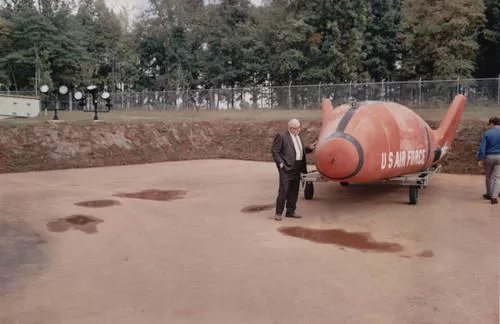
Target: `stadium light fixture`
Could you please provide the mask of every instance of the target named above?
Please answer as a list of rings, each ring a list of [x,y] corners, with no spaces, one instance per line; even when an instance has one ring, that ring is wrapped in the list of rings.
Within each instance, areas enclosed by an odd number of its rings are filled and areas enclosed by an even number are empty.
[[[83,97],[83,93],[79,91],[78,91],[74,93],[74,98],[77,100],[81,100]]]
[[[59,120],[58,114],[59,98],[57,95],[58,94],[65,96],[69,91],[68,87],[65,85],[61,85],[58,89],[54,89],[53,92],[56,96],[57,101],[55,106],[53,120]],[[45,95],[49,95],[50,91],[50,87],[45,84],[40,87],[40,92]]]
[[[42,85],[40,88],[41,93],[46,94],[49,92],[49,86],[47,85]]]

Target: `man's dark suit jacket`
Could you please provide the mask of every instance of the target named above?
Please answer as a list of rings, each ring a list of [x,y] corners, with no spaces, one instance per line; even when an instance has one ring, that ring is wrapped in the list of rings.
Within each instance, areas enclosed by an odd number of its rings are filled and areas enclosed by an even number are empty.
[[[287,171],[294,169],[296,158],[296,153],[292,138],[289,132],[288,131],[276,135],[273,141],[271,151],[273,159],[276,163],[278,170],[280,163],[284,163],[284,170]],[[304,146],[302,140],[299,135],[303,152],[302,156],[302,160],[300,162],[300,173],[307,173],[306,158],[306,153],[309,153],[313,151],[308,147]]]

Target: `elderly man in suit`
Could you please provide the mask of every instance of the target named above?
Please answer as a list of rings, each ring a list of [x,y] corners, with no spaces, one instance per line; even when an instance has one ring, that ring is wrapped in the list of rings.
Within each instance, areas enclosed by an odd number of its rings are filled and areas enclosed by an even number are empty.
[[[271,150],[272,156],[278,169],[279,175],[279,186],[278,195],[276,201],[276,205],[275,220],[280,221],[286,202],[286,217],[301,218],[295,214],[297,200],[300,183],[300,177],[301,173],[307,173],[306,160],[306,154],[314,151],[317,142],[305,147],[299,135],[301,126],[299,120],[293,118],[288,123],[288,129],[286,132],[277,134],[274,139]]]

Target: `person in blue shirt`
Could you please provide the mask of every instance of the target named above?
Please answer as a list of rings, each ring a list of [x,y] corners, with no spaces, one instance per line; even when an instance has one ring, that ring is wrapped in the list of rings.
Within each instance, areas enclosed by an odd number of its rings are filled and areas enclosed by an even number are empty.
[[[500,118],[494,117],[489,119],[488,128],[484,133],[479,148],[477,158],[479,167],[484,168],[485,174],[486,192],[483,196],[484,199],[491,200],[491,204],[497,204],[500,196]]]

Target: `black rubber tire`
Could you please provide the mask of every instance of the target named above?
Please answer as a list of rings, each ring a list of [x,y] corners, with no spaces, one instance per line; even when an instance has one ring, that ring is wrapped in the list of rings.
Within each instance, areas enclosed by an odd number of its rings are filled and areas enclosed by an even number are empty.
[[[414,205],[417,204],[418,198],[418,189],[420,189],[416,186],[410,186],[409,189],[409,203],[410,205]]]
[[[306,182],[305,183],[304,193],[304,197],[306,200],[310,200],[313,198],[314,194],[314,186],[312,182],[308,181]]]

